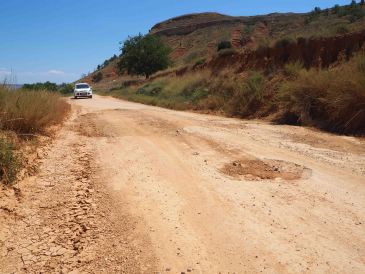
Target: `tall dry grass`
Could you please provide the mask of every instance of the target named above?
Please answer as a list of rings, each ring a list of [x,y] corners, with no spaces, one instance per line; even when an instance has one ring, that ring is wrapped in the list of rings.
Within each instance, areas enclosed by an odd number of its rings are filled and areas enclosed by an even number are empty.
[[[61,99],[61,96],[55,92],[39,91],[10,90],[4,87],[0,87],[0,129],[16,131],[14,132],[21,134],[46,133],[45,132],[46,127],[59,123],[63,120],[70,107],[68,103]]]
[[[35,134],[45,134],[49,126],[59,123],[64,119],[70,108],[69,104],[61,98],[59,94],[53,92],[39,91],[11,90],[4,85],[0,87],[0,183],[7,185],[11,184],[16,179],[16,175],[20,168],[22,160],[19,152],[15,149],[13,144],[14,134],[23,137],[31,137]],[[9,136],[13,136],[11,139]]]
[[[0,138],[0,183],[2,183],[6,185],[11,184],[16,178],[17,172],[19,171],[20,167],[20,162],[18,158],[18,155],[16,155],[14,147],[10,141],[2,135]]]
[[[281,89],[280,100],[285,109],[289,112],[297,116],[298,121],[303,124],[316,126],[326,130],[337,132],[343,134],[348,134],[365,132],[365,53],[362,52],[353,57],[350,61],[342,64],[334,69],[320,70],[312,69],[307,71],[302,69],[298,76],[294,80],[284,83]]]
[[[209,76],[207,72],[203,71],[204,72],[190,73],[180,76],[170,75],[154,79],[147,83],[136,88],[127,87],[105,93],[106,94],[116,97],[147,104],[165,107],[173,109],[181,109],[179,110],[196,108],[197,104],[201,99],[206,97],[208,94],[206,87],[209,80]]]

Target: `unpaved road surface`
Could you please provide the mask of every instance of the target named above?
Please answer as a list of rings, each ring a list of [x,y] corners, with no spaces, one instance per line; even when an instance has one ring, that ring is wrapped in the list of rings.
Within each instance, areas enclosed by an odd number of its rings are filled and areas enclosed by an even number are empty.
[[[91,100],[70,100],[74,112],[52,143],[40,151],[37,157],[39,172],[19,184],[20,193],[8,194],[0,201],[0,273],[236,273],[365,273],[365,143],[363,139],[337,136],[298,127],[272,125],[256,121],[244,121],[194,113],[174,111],[97,96]]]

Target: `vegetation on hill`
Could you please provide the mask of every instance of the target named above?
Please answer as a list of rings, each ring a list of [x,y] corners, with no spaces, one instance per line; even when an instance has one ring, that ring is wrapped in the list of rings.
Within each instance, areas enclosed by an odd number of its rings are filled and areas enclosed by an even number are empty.
[[[107,59],[100,65],[98,65],[96,70],[98,71],[104,68],[110,64],[115,60],[118,58],[117,55],[114,54],[111,58]]]
[[[232,50],[223,49],[223,55],[233,52],[245,52],[274,46],[278,43],[294,41],[301,39],[309,39],[325,37],[332,37],[364,30],[365,26],[365,6],[360,2],[349,1],[349,5],[341,6],[337,5],[326,9],[314,8],[312,12],[304,14],[295,14],[291,13],[283,14],[276,13],[267,15],[244,17],[236,17],[213,13],[190,14],[170,19],[155,25],[149,33],[158,36],[171,50],[170,57],[172,61],[172,66],[176,68],[183,65],[192,65],[199,60],[209,60],[215,56],[218,46],[221,41],[231,42]],[[104,87],[119,85],[123,79],[129,80],[132,78],[124,74],[118,76],[118,66],[119,56],[115,55],[100,64],[96,71],[85,77],[82,81],[91,82],[96,73],[101,72],[104,78],[96,83]]]
[[[170,63],[169,54],[171,50],[162,42],[158,36],[150,35],[144,35],[139,34],[139,35],[133,37],[129,37],[123,44],[121,48],[121,56],[118,65],[120,72],[122,73],[126,72],[130,75],[143,75],[147,78],[154,73],[160,70],[166,69]]]
[[[100,72],[98,72],[92,76],[92,80],[95,84],[96,83],[102,80],[103,78],[103,73],[99,71]]]
[[[228,49],[232,48],[232,45],[230,41],[222,41],[218,43],[217,47],[217,51],[223,50],[224,49]]]

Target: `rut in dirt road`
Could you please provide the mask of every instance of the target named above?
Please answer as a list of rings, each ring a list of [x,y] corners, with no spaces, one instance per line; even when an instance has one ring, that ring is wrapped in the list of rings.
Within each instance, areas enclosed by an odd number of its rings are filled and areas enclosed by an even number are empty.
[[[91,100],[73,100],[73,117],[61,132],[40,165],[40,174],[21,184],[23,199],[10,210],[21,217],[0,211],[0,218],[6,217],[7,227],[0,243],[4,243],[1,249],[0,269],[4,272],[61,271],[65,273],[76,270],[88,273],[151,273],[155,272],[186,273],[289,273],[303,272],[308,273],[365,273],[365,185],[365,144],[363,139],[330,135],[301,127],[275,126],[261,122],[236,120],[221,117],[174,111],[96,96]],[[48,252],[55,245],[54,254]],[[16,238],[8,239],[16,233]]]

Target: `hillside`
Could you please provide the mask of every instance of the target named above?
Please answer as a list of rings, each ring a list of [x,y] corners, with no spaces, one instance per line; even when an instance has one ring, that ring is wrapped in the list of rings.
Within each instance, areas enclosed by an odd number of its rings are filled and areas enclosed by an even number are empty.
[[[190,63],[190,62],[202,57],[212,57],[216,52],[217,44],[221,41],[230,41],[235,49],[240,51],[257,49],[259,47],[271,46],[277,41],[281,39],[296,39],[300,37],[306,38],[313,37],[325,37],[354,32],[365,28],[365,20],[354,12],[344,10],[337,12],[329,9],[323,11],[304,14],[299,14],[289,13],[283,14],[277,13],[259,16],[243,17],[236,17],[213,13],[190,14],[170,19],[166,21],[159,23],[152,27],[150,33],[158,35],[173,49],[172,58],[177,65]]]
[[[172,48],[171,56],[175,67],[194,63],[200,59],[209,59],[215,57],[217,45],[220,41],[230,41],[235,49],[240,52],[273,46],[276,42],[284,39],[289,40],[295,40],[299,38],[308,38],[331,37],[355,32],[365,29],[364,7],[354,9],[350,6],[336,7],[329,9],[302,14],[288,13],[284,14],[276,13],[266,15],[242,17],[237,17],[214,13],[201,13],[184,15],[166,20],[155,25],[151,28],[150,33],[160,36],[164,42]],[[116,60],[97,71],[103,72],[104,77],[99,86],[103,89],[117,86],[130,77],[118,76],[116,68]],[[92,81],[92,74],[84,81]]]
[[[330,9],[322,10],[318,8],[308,14],[273,14],[249,17],[234,17],[213,13],[193,14],[176,17],[153,26],[150,33],[158,36],[173,49],[170,57],[173,61],[173,66],[167,70],[158,72],[148,79],[116,74],[112,77],[106,77],[96,84],[96,89],[125,99],[177,109],[192,109],[217,113],[242,118],[262,118],[282,123],[313,126],[327,130],[345,134],[365,134],[365,113],[363,103],[365,99],[364,88],[365,54],[365,7],[359,3],[346,6],[336,6]],[[109,64],[88,77],[89,81],[96,74],[112,69]],[[231,47],[219,51],[218,46],[221,41],[226,41]]]
[[[299,14],[272,14],[263,16],[245,17],[235,17],[212,13],[203,13],[201,14],[195,14],[187,15],[171,19],[156,25],[151,29],[151,33],[158,35],[173,49],[172,58],[176,64],[186,64],[200,57],[206,56],[207,57],[211,56],[215,53],[218,42],[223,41],[231,41],[232,45],[238,49],[253,48],[258,45],[266,45],[272,37],[280,36],[281,31],[289,32],[303,24],[303,16]]]

